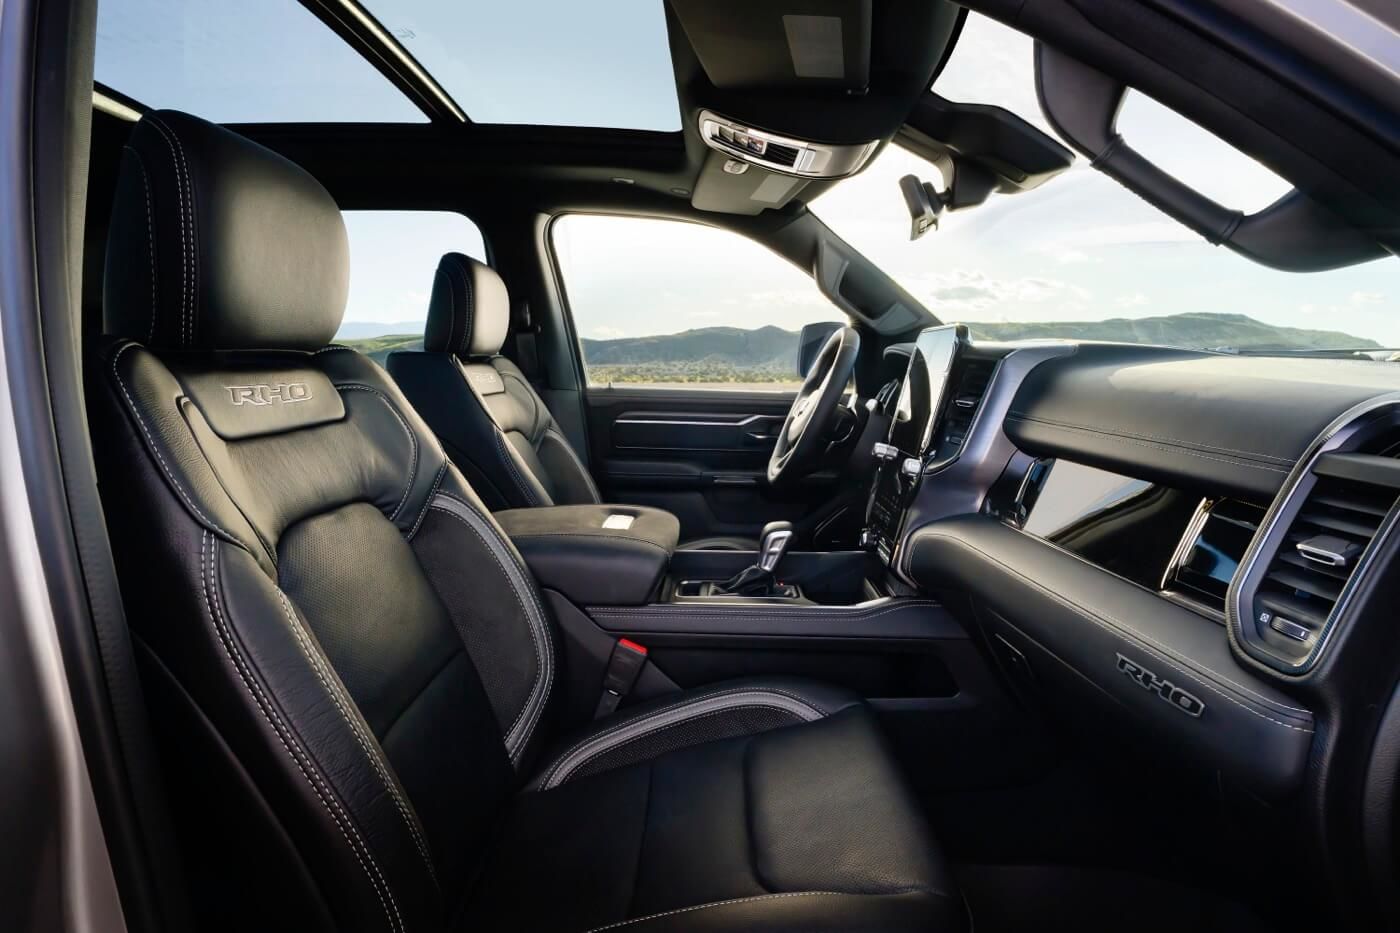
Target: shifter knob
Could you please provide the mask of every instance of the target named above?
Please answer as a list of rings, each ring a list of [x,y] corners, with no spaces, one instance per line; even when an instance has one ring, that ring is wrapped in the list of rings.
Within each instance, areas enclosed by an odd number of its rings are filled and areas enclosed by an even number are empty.
[[[766,524],[761,532],[758,556],[758,566],[764,571],[772,573],[780,562],[793,536],[793,527],[790,522],[776,521]]]

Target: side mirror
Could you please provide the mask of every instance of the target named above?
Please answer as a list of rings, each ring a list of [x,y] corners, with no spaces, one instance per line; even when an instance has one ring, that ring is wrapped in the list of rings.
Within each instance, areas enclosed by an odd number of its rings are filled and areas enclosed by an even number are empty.
[[[818,322],[805,325],[800,332],[797,362],[798,375],[805,379],[823,346],[831,335],[845,325],[837,322]]]

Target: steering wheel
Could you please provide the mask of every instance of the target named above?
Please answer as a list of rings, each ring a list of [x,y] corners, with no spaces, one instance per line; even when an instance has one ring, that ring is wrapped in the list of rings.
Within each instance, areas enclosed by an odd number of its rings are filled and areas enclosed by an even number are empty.
[[[852,376],[859,347],[859,334],[847,325],[832,333],[820,351],[796,396],[779,433],[767,467],[767,478],[770,484],[803,476],[814,468],[824,447],[825,435],[833,422],[840,399]]]

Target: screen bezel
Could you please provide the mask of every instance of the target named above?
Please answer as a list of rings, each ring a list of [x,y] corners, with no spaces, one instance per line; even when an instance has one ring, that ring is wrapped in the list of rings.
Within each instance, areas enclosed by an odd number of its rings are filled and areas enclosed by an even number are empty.
[[[951,324],[924,328],[915,340],[887,435],[887,441],[906,456],[924,458],[930,450],[947,395],[953,369],[966,341],[966,328],[961,325]],[[907,427],[922,413],[916,410],[916,395],[921,393],[927,398],[927,415],[917,436],[918,444],[907,444]],[[920,387],[923,382],[927,383],[927,389]]]

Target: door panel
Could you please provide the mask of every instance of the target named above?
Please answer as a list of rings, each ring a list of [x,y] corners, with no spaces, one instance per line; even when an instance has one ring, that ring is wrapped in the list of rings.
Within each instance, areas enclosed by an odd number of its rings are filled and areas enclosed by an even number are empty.
[[[783,414],[729,413],[674,411],[650,411],[645,409],[624,412],[611,424],[611,448],[616,451],[692,452],[699,451],[715,451],[769,454],[783,422]]]
[[[719,535],[755,536],[766,521],[783,520],[798,522],[814,517],[831,501],[836,490],[834,474],[818,474],[778,490],[768,486],[764,474],[774,440],[795,395],[791,392],[739,392],[727,390],[596,386],[585,391],[594,472],[606,499],[667,509],[681,519],[682,540]]]

